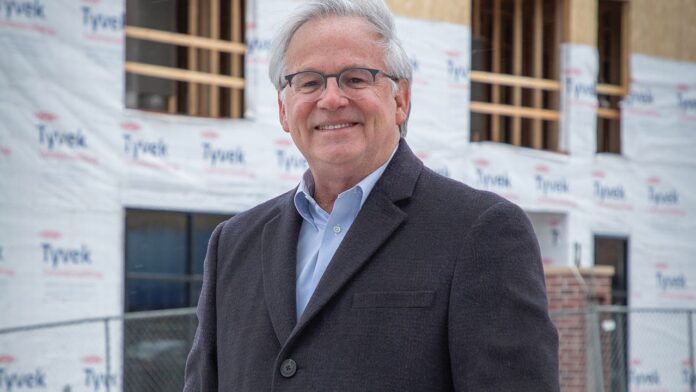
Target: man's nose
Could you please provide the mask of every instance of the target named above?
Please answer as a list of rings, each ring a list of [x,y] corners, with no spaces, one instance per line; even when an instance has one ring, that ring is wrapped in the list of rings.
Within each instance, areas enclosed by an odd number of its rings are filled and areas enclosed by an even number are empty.
[[[326,86],[319,99],[317,102],[317,106],[322,109],[335,110],[347,104],[348,100],[343,91],[339,88],[337,79],[335,77],[327,78]]]

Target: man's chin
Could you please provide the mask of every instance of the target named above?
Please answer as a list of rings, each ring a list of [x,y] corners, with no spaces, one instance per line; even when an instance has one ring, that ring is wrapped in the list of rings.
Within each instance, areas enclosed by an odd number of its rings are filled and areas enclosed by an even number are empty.
[[[363,154],[362,154],[350,145],[344,146],[335,146],[331,148],[327,148],[318,155],[316,160],[318,164],[327,165],[332,165],[338,167],[354,167],[364,160]]]

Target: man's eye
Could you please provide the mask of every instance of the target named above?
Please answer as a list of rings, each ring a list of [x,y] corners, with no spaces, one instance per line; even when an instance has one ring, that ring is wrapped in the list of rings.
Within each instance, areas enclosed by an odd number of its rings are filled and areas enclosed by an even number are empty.
[[[344,80],[343,84],[344,84],[349,87],[353,88],[357,88],[366,87],[368,84],[368,80],[363,78],[355,77],[351,77]]]
[[[302,81],[299,85],[300,89],[306,90],[315,89],[319,87],[321,83],[317,80],[309,80],[307,81]]]

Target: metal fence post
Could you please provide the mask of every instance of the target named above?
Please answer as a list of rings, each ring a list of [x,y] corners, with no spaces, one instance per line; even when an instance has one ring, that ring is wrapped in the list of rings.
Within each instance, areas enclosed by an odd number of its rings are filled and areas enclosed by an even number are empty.
[[[109,319],[107,318],[104,319],[105,329],[105,368],[106,366],[105,382],[106,392],[110,391],[110,364],[111,360],[110,355],[110,340]]]
[[[628,357],[629,343],[626,338],[629,321],[629,311],[624,308],[625,312],[615,312],[618,321],[617,336],[616,340],[619,342],[615,343],[621,348],[617,352],[620,374],[618,383],[619,391],[622,392],[628,391]]]
[[[590,302],[587,307],[585,315],[586,363],[586,391],[591,392],[605,392],[604,382],[602,349],[599,312],[595,304]]]
[[[691,392],[695,392],[695,380],[694,363],[693,330],[693,310],[689,310],[687,320],[688,329],[689,359],[690,370],[689,379],[689,387]]]

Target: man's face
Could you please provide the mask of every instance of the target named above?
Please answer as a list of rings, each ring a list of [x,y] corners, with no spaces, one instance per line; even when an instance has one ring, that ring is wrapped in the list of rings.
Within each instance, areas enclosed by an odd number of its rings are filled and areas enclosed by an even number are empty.
[[[322,171],[364,177],[381,165],[389,157],[399,140],[398,126],[406,120],[409,100],[407,84],[401,80],[399,90],[395,96],[391,83],[387,77],[379,74],[375,85],[349,98],[339,89],[335,78],[329,78],[326,88],[318,99],[307,100],[288,86],[278,95],[280,121],[284,130],[289,133],[315,173]],[[353,17],[329,17],[309,21],[300,27],[294,35],[286,52],[285,75],[302,71],[315,71],[325,74],[335,74],[348,67],[360,67],[377,69],[385,71],[384,50],[378,43],[377,36],[370,24],[362,19]]]

